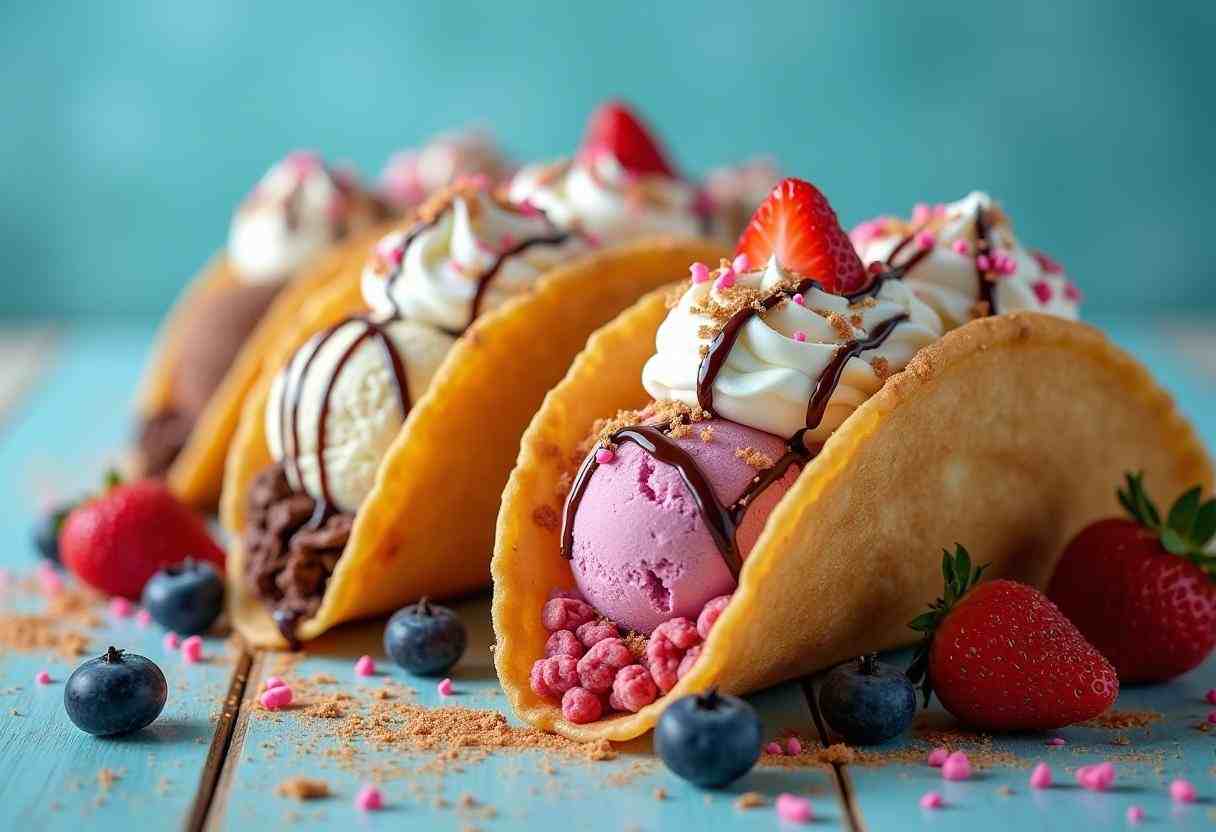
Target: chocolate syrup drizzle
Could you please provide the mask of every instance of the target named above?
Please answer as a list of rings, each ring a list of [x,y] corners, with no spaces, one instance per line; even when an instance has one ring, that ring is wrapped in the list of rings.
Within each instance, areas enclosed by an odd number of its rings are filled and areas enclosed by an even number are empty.
[[[868,350],[879,348],[909,315],[901,314],[878,324],[866,338],[852,340],[840,346],[818,379],[807,407],[806,425],[786,441],[786,451],[773,465],[757,474],[733,503],[724,506],[694,458],[670,437],[671,426],[630,426],[614,432],[607,441],[615,443],[631,442],[659,461],[675,467],[693,497],[699,512],[732,576],[737,580],[743,565],[737,541],[737,532],[749,508],[766,489],[782,478],[793,464],[804,465],[818,453],[822,446],[807,447],[805,435],[820,425],[849,360]],[[698,403],[703,410],[712,414],[714,383],[744,326],[750,319],[787,301],[795,294],[823,288],[819,282],[807,277],[792,289],[784,289],[733,313],[711,344],[698,369]],[[561,555],[567,559],[573,559],[573,521],[593,474],[600,464],[592,452],[585,459],[576,475],[564,506],[561,531]],[[885,281],[902,277],[902,270],[896,269],[878,276],[866,288],[844,296],[852,303],[877,295]]]
[[[978,256],[990,253],[994,247],[990,238],[990,227],[986,213],[982,207],[977,206],[974,220],[976,236],[976,249],[974,259],[978,285],[977,300],[984,310],[984,316],[997,314],[995,302],[995,285],[986,272],[979,267]],[[887,257],[886,264],[890,269],[895,269],[894,261],[898,254],[908,246],[925,227],[922,225],[904,236]],[[899,267],[900,276],[906,276],[930,254],[932,248],[926,248],[918,251]]]

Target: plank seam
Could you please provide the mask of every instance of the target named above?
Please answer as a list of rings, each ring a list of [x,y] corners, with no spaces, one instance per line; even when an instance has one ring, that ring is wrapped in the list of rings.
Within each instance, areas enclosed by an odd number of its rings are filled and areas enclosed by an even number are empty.
[[[225,767],[249,677],[253,658],[251,653],[243,649],[238,658],[234,672],[201,774],[194,801],[184,827],[187,832],[201,832],[205,827],[220,776]]]

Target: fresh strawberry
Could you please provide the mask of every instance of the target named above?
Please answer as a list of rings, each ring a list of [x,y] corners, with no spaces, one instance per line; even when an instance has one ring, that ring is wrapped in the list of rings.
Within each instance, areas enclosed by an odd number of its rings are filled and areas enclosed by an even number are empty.
[[[666,158],[658,142],[629,107],[620,101],[609,101],[599,107],[590,118],[579,153],[581,159],[593,161],[602,153],[609,153],[630,173],[640,176],[655,175],[678,178],[677,174]]]
[[[866,271],[828,201],[814,185],[796,178],[787,178],[777,184],[755,212],[740,238],[735,252],[747,255],[750,263],[761,266],[775,255],[779,265],[800,275],[818,280],[828,292],[847,293],[863,288],[867,280]]]
[[[910,622],[912,628],[926,634],[908,673],[914,682],[922,682],[926,705],[932,691],[947,710],[965,724],[987,731],[1013,731],[1053,729],[1095,717],[1114,704],[1120,683],[1111,665],[1042,593],[1027,585],[1008,580],[995,580],[977,585],[985,567],[972,568],[970,556],[960,544],[953,556],[943,551],[944,596],[937,599],[928,611]]]
[[[224,564],[224,552],[211,538],[202,519],[183,504],[159,481],[143,480],[123,485],[112,479],[104,493],[77,506],[67,517],[60,532],[59,545],[63,564],[82,581],[103,592],[135,600],[139,598],[146,582],[162,567],[192,558],[197,561],[209,561],[222,571]]]
[[[1216,498],[1201,503],[1201,487],[1191,488],[1175,502],[1164,522],[1144,488],[1141,474],[1129,474],[1117,498],[1132,517],[1101,519],[1082,530],[1066,548],[1048,588],[1048,595],[1113,664],[1124,684],[1168,680],[1198,666],[1216,646],[1216,555],[1204,550],[1216,534]]]

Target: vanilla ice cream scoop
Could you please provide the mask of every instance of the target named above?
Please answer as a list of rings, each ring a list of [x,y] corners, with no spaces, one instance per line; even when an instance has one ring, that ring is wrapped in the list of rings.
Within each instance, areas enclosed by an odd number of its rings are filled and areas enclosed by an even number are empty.
[[[369,226],[379,215],[376,206],[361,190],[350,173],[330,169],[317,154],[297,150],[273,166],[239,207],[231,222],[228,243],[228,256],[239,279],[250,284],[280,282],[350,231]]]
[[[955,328],[975,317],[1023,310],[1036,311],[1071,319],[1078,318],[1080,293],[1058,264],[1042,253],[1025,249],[1014,235],[1009,219],[997,202],[985,193],[975,191],[957,202],[941,205],[918,205],[909,221],[886,216],[863,222],[850,234],[863,263],[878,262],[904,269],[904,279],[916,294],[936,310],[948,328]]]
[[[897,279],[881,279],[855,297],[830,294],[779,267],[774,258],[761,270],[735,272],[729,265],[714,273],[694,267],[694,281],[662,323],[656,337],[656,352],[644,366],[642,381],[647,392],[657,400],[672,400],[703,409],[737,423],[786,438],[801,432],[808,441],[823,441],[849,414],[880,388],[889,374],[902,370],[920,348],[942,336],[940,317]],[[839,381],[833,386],[829,377],[839,368]],[[720,341],[718,337],[729,330],[732,340]]]
[[[391,156],[380,176],[380,192],[387,201],[399,210],[404,211],[420,204],[433,193],[454,183],[459,177],[479,174],[487,177],[495,183],[509,176],[511,166],[489,132],[475,128],[444,133],[433,138],[420,149],[399,151]]]

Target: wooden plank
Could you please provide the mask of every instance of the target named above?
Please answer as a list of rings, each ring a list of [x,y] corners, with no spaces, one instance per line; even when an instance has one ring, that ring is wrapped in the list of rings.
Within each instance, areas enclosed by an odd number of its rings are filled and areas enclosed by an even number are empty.
[[[163,650],[157,627],[140,628],[132,619],[112,619],[103,609],[99,627],[72,626],[88,635],[90,652],[100,652],[109,643],[149,656],[161,666],[170,685],[169,701],[160,719],[146,730],[125,738],[97,739],[72,726],[62,708],[63,683],[78,660],[0,647],[0,804],[0,827],[16,829],[77,830],[83,826],[107,828],[178,828],[194,798],[232,667],[222,639],[207,639],[208,662],[190,667]],[[0,419],[0,500],[7,509],[0,513],[0,567],[10,573],[9,586],[0,593],[0,612],[10,624],[12,614],[41,611],[45,601],[16,578],[33,570],[38,560],[30,540],[30,527],[49,502],[95,488],[102,472],[129,432],[127,403],[152,333],[152,327],[86,328],[64,335],[55,365],[5,421]],[[47,668],[56,682],[46,687],[33,684],[34,673]]]

